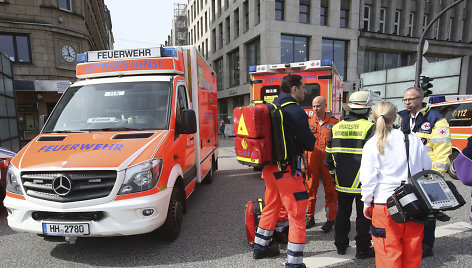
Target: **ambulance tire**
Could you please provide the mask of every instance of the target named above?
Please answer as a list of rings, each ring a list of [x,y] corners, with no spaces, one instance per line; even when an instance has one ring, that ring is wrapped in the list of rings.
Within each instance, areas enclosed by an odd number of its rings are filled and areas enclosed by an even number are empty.
[[[1,185],[0,188],[0,201],[3,201],[5,197],[6,192],[5,191]]]
[[[159,234],[163,239],[171,241],[175,240],[178,236],[180,232],[183,219],[184,209],[181,190],[178,186],[175,186],[172,192],[168,210],[167,217],[165,221],[163,226],[159,230]]]
[[[214,161],[214,156],[212,156],[211,168],[209,170],[207,174],[203,180],[202,183],[205,184],[211,184],[213,182],[214,172],[216,169],[216,164],[217,166],[215,159]]]
[[[455,159],[459,154],[459,152],[455,150],[454,150],[449,157],[450,161],[450,164],[447,172],[452,179],[458,180],[457,174],[455,169],[453,165],[453,162]]]

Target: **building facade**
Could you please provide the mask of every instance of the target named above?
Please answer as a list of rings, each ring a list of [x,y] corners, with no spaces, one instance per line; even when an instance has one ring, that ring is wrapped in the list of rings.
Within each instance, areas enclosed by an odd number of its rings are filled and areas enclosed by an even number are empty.
[[[112,28],[110,14],[103,0],[37,0],[33,1],[21,0],[0,0],[0,51],[7,55],[12,62],[20,132],[21,146],[38,134],[39,128],[38,124],[40,115],[48,116],[63,92],[71,82],[76,80],[75,73],[76,55],[85,51],[111,49],[113,42]]]
[[[188,43],[198,46],[200,51],[210,62],[218,77],[218,92],[219,114],[229,122],[234,107],[249,104],[250,93],[249,66],[261,64],[276,64],[321,59],[332,59],[344,82],[345,98],[354,90],[359,88],[359,75],[364,72],[382,70],[415,64],[416,57],[416,47],[423,28],[437,13],[454,1],[452,0],[330,0],[298,0],[294,1],[282,0],[188,0],[187,7]],[[428,60],[440,60],[469,55],[472,51],[472,2],[464,1],[441,17],[440,21],[428,33],[429,48],[425,55]]]

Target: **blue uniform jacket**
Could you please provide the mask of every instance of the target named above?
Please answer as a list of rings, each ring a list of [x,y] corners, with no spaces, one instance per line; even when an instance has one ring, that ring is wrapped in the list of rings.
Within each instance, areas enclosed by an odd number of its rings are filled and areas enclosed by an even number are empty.
[[[306,113],[299,105],[295,104],[289,104],[283,108],[284,114],[284,127],[287,146],[288,160],[296,156],[301,155],[304,150],[313,151],[316,139],[309,129],[308,118]],[[295,98],[288,94],[282,91],[274,101],[275,104],[280,105],[287,102],[297,102]]]

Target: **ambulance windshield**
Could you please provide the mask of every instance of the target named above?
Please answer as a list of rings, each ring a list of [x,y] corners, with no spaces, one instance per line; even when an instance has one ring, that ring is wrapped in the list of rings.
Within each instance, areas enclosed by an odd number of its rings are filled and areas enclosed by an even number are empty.
[[[54,110],[44,128],[43,133],[91,132],[98,131],[154,130],[163,129],[168,129],[171,101],[171,88],[169,82],[123,82],[121,83],[111,83],[79,86],[68,89]]]

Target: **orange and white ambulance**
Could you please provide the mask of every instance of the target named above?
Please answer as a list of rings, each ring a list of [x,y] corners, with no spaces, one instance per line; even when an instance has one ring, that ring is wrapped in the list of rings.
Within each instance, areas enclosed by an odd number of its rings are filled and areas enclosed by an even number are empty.
[[[431,105],[431,109],[437,110],[443,114],[448,122],[450,127],[452,149],[452,153],[449,157],[452,163],[457,156],[467,145],[467,140],[472,134],[472,95],[448,95],[444,96],[431,96],[428,101]],[[452,178],[457,179],[457,175],[453,165],[449,165],[448,173]]]
[[[342,112],[341,107],[343,96],[343,87],[342,80],[331,60],[312,60],[310,61],[284,64],[272,64],[252,66],[249,68],[251,79],[251,100],[262,100],[268,102],[272,102],[274,98],[278,96],[281,90],[281,84],[282,78],[288,74],[296,74],[302,76],[306,89],[305,100],[299,105],[305,110],[309,116],[313,116],[312,103],[313,98],[317,96],[322,96],[326,98],[327,104],[327,112],[331,115],[339,119],[342,117]]]
[[[79,235],[89,237],[131,235],[150,232],[160,228],[159,232],[167,239],[175,239],[179,234],[187,199],[199,182],[211,182],[218,163],[217,96],[215,73],[193,46],[96,51],[79,54],[76,75],[80,79],[68,88],[54,109],[39,135],[23,148],[12,160],[8,170],[5,205],[8,212],[8,224],[14,231],[34,233],[49,236],[64,236],[68,242],[74,242]]]

